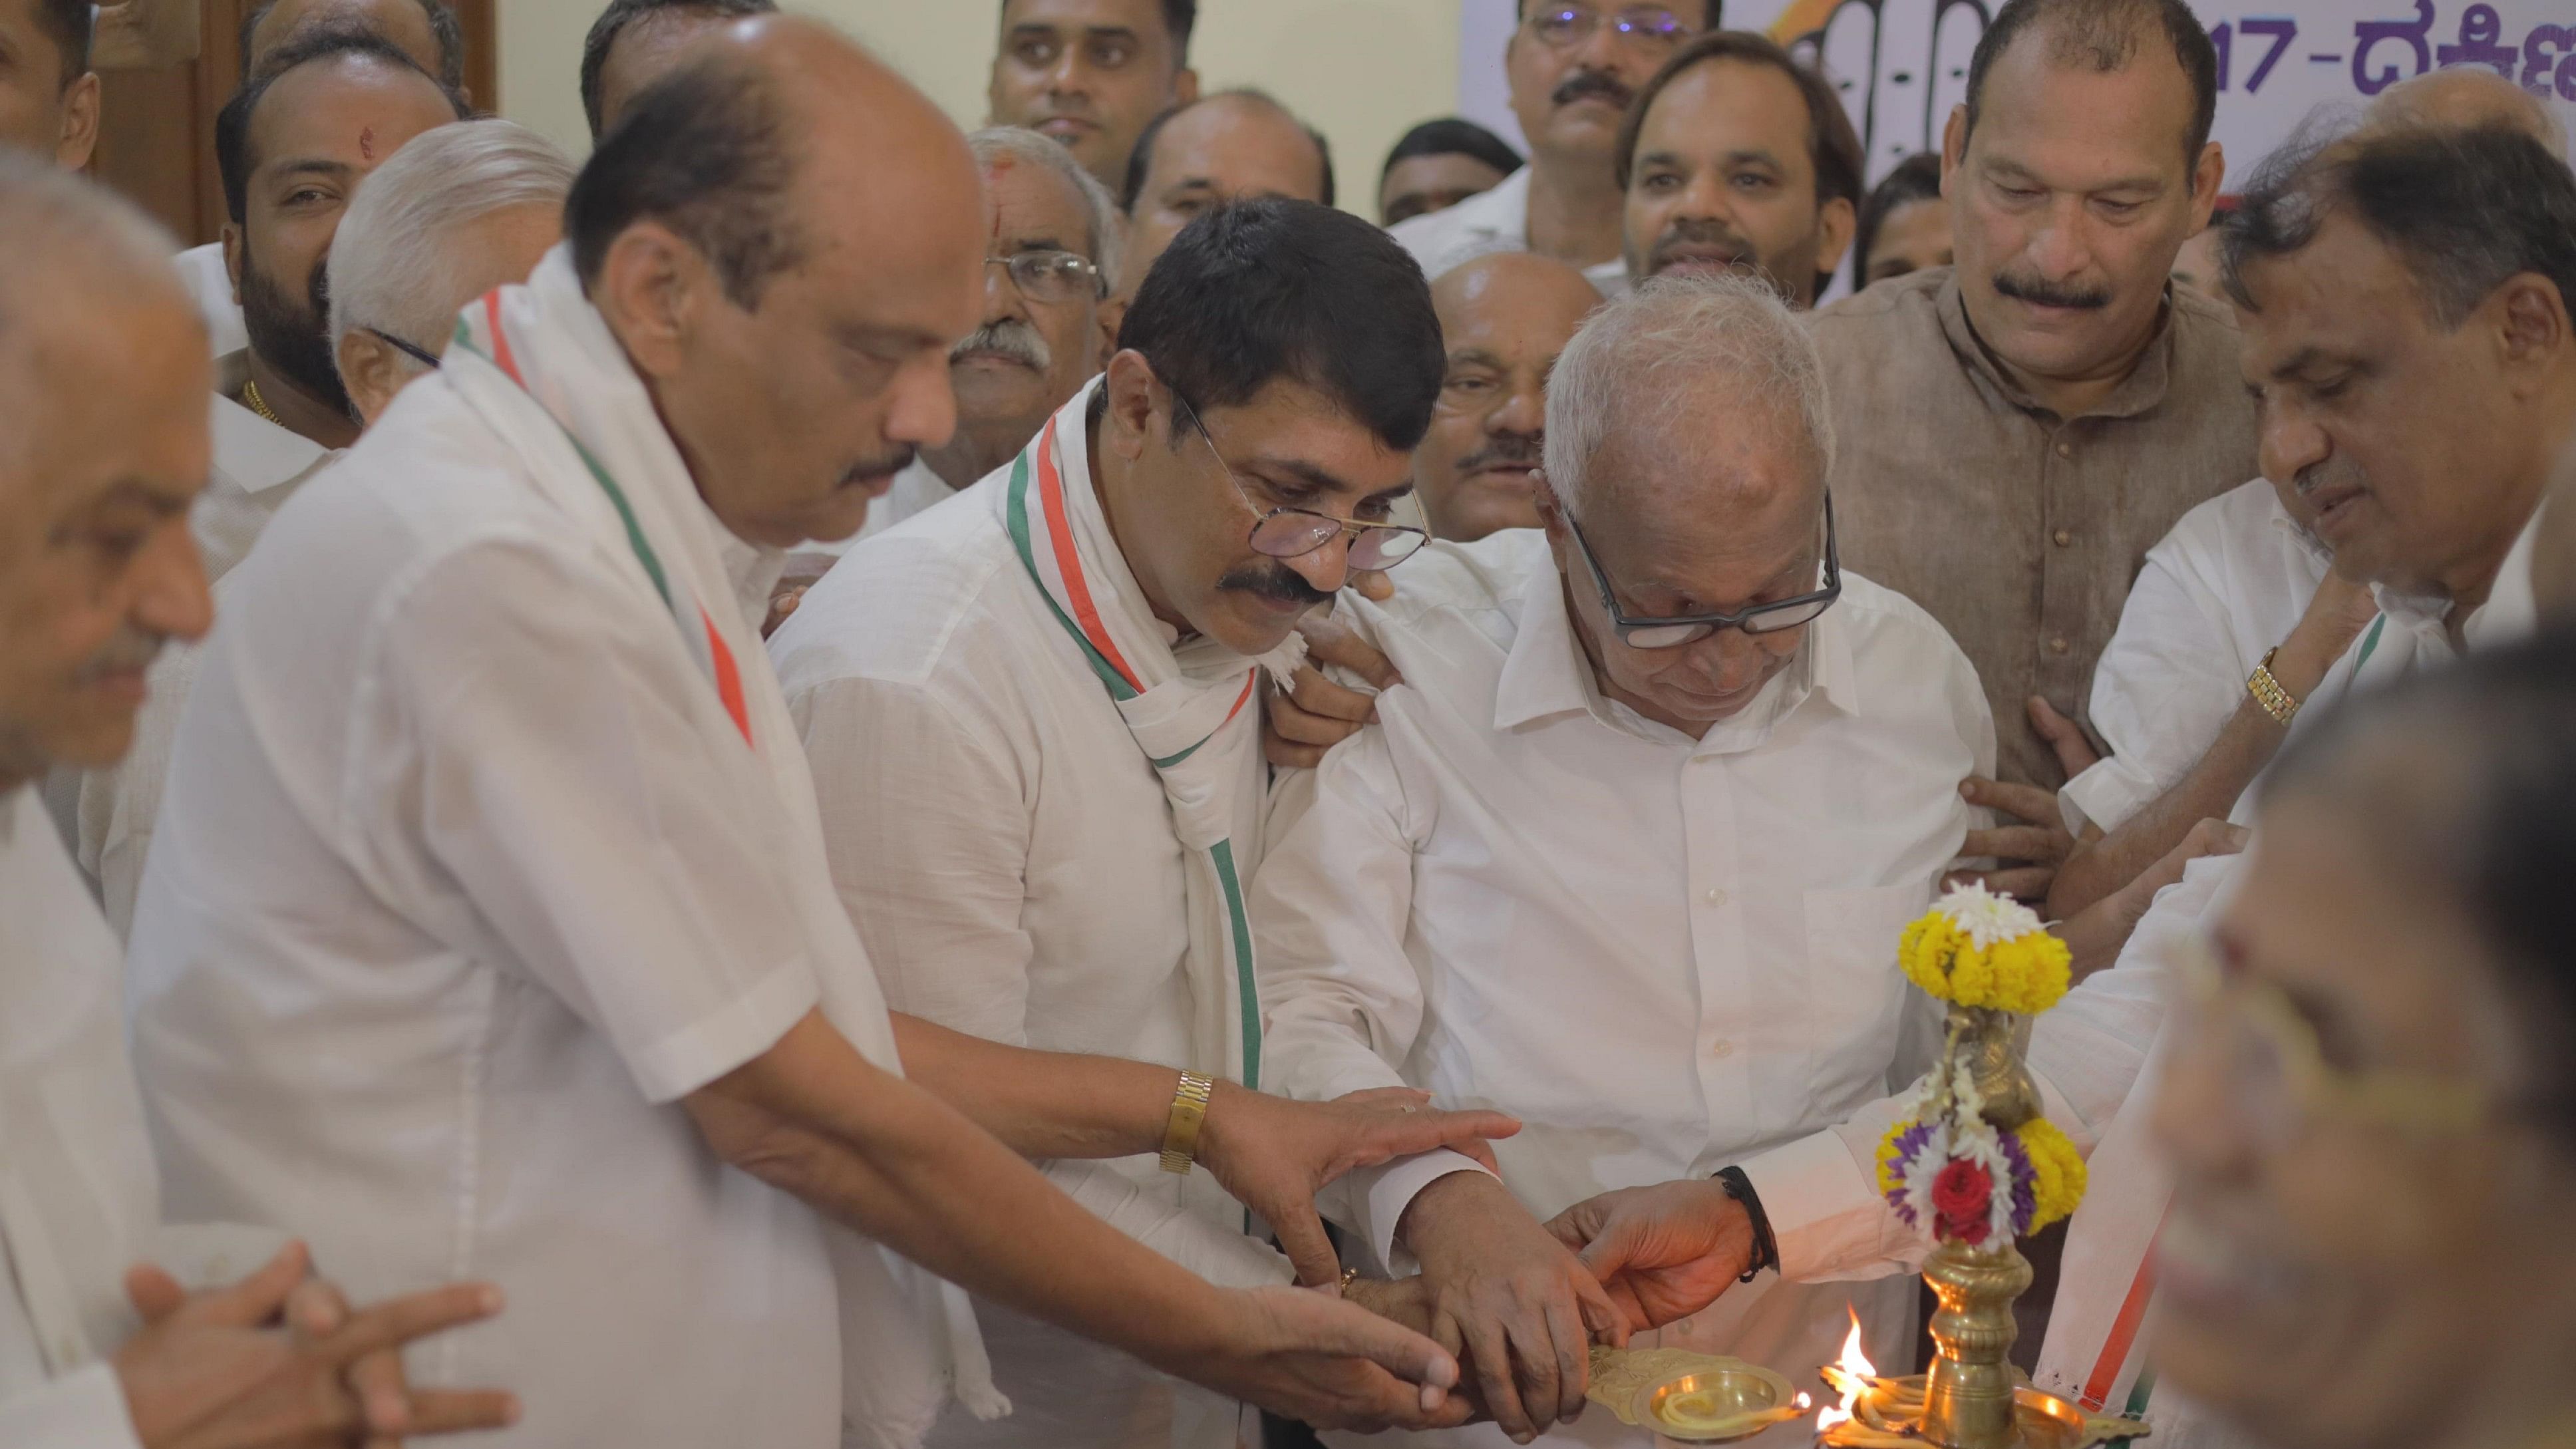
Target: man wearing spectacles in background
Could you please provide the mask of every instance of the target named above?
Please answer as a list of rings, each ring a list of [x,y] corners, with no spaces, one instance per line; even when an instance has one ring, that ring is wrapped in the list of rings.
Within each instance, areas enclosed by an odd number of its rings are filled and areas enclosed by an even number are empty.
[[[778,630],[770,647],[810,759],[831,874],[892,1002],[942,1026],[1015,1045],[1120,1056],[1256,1086],[1264,1073],[1242,890],[1259,858],[1268,776],[1258,748],[1260,678],[1293,662],[1296,618],[1340,590],[1352,569],[1389,567],[1423,540],[1389,521],[1441,383],[1440,330],[1424,283],[1400,250],[1364,221],[1311,203],[1264,200],[1223,205],[1181,231],[1137,291],[1108,372],[1051,415],[1021,454],[950,502],[851,551]],[[1238,1406],[999,1306],[978,1303],[997,1384],[1019,1408],[998,1424],[943,1420],[931,1444],[1234,1449]],[[1111,1223],[1220,1285],[1286,1283],[1290,1262],[1245,1232],[1246,1216],[1206,1175],[1174,1176],[1143,1160],[1046,1164],[1050,1177]],[[1364,1284],[1353,1296],[1391,1310],[1397,1287]],[[1004,240],[1015,234],[1004,177]],[[987,297],[1010,289],[995,268]]]
[[[1529,163],[1492,189],[1448,209],[1403,222],[1392,233],[1434,278],[1477,256],[1495,251],[1530,251],[1575,264],[1608,295],[1627,288],[1622,251],[1623,193],[1614,174],[1614,152],[1623,117],[1638,91],[1692,34],[1718,23],[1718,0],[1623,4],[1613,0],[1519,0],[1519,23],[1504,54],[1512,107],[1529,146]]]
[[[860,539],[874,535],[952,496],[1018,455],[1048,418],[1098,372],[1098,314],[1109,278],[1117,275],[1122,233],[1111,195],[1068,150],[1032,130],[994,126],[969,135],[968,144],[982,170],[990,223],[980,326],[951,350],[950,375],[958,412],[951,441],[920,453],[871,506],[866,527],[850,541],[805,544],[780,579],[772,613],[778,618],[798,607],[805,589]]]
[[[1598,1412],[1548,1434],[1583,1404],[1588,1268],[1541,1222],[1610,1191],[1711,1178],[1908,1080],[1929,1058],[1931,1017],[1897,972],[1888,945],[1927,904],[1970,824],[1958,780],[1993,763],[1995,732],[1973,668],[1936,622],[1910,602],[1840,568],[1825,483],[1832,455],[1821,364],[1800,322],[1761,280],[1662,279],[1595,312],[1557,360],[1547,391],[1543,528],[1432,546],[1407,567],[1393,600],[1352,609],[1405,679],[1378,699],[1378,721],[1325,758],[1303,818],[1280,821],[1253,893],[1274,1086],[1308,1099],[1406,1083],[1517,1114],[1526,1130],[1496,1145],[1501,1182],[1446,1153],[1354,1178],[1420,1265],[1439,1333],[1452,1335],[1496,1425],[1409,1441],[1463,1446],[1541,1431],[1550,1443],[1645,1447],[1653,1436]],[[1904,1283],[1807,1286],[1763,1278],[1663,1330],[1662,1342],[1764,1363],[1803,1384],[1836,1353],[1852,1302],[1876,1343],[1909,1337],[1913,1290]],[[1618,1274],[1600,1281],[1631,1332],[1681,1317],[1660,1285]],[[1748,1217],[1731,1262],[1707,1266],[1724,1283],[1765,1262]]]

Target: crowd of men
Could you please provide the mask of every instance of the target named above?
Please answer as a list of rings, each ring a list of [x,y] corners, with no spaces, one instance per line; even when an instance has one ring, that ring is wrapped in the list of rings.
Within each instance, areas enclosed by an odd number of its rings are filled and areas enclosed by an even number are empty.
[[[190,252],[87,178],[106,66],[192,40],[143,3],[0,2],[0,1437],[0,1445],[288,1448],[461,1435],[491,1445],[1100,1446],[1651,1444],[1585,1398],[1597,1344],[1697,1348],[1812,1381],[1855,1323],[1884,1364],[1914,1351],[1921,1242],[1880,1194],[1876,1149],[1940,1042],[1894,944],[1943,887],[1973,881],[2036,906],[2073,951],[2079,984],[2028,1041],[2045,1108],[2088,1156],[2092,1190],[2026,1303],[2020,1355],[2041,1385],[2189,1446],[2542,1449],[2576,1340],[2576,1064],[2576,183],[2552,112],[2492,71],[2438,70],[2301,131],[2223,199],[2216,48],[2183,0],[2008,0],[1992,16],[1941,144],[1875,181],[1832,79],[1699,4],[1524,3],[1503,60],[1529,156],[1455,118],[1416,127],[1377,173],[1381,228],[1341,209],[1323,135],[1261,90],[1201,91],[1188,0],[1002,0],[987,127],[967,134],[862,47],[762,0],[610,0],[582,55],[587,160],[476,109],[445,0],[271,0],[239,33],[244,80],[213,128],[227,222]]]

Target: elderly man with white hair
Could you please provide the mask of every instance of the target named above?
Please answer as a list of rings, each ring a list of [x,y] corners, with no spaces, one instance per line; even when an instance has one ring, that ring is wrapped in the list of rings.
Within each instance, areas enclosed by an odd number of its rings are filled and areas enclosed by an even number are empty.
[[[574,174],[570,161],[549,142],[515,123],[494,119],[452,123],[420,134],[369,176],[341,221],[328,257],[329,327],[344,385],[360,421],[370,428],[404,385],[437,366],[462,305],[494,287],[524,278],[561,235],[563,203]],[[181,711],[197,672],[201,650],[192,645],[167,650],[153,668],[133,747],[121,764],[80,776],[73,823],[75,854],[121,940],[129,933]]]
[[[328,260],[329,331],[339,375],[362,422],[371,427],[403,386],[437,367],[455,331],[458,309],[496,287],[522,281],[562,236],[564,202],[575,176],[574,164],[560,149],[533,131],[503,119],[480,119],[437,128],[408,143],[371,178],[340,224]]]
[[[1805,1136],[1905,1081],[1928,1059],[1930,1016],[1894,964],[1899,930],[1927,906],[1970,825],[1958,781],[1993,765],[1995,732],[1973,668],[1940,626],[1909,600],[1840,569],[1825,481],[1833,447],[1815,347],[1783,304],[1758,282],[1661,280],[1596,312],[1559,359],[1548,391],[1543,528],[1424,549],[1389,602],[1354,609],[1404,678],[1379,698],[1376,723],[1325,758],[1309,809],[1276,840],[1252,892],[1274,1083],[1304,1098],[1403,1084],[1520,1116],[1525,1131],[1497,1144],[1500,1184],[1458,1157],[1406,1207],[1396,1238],[1416,1251],[1460,1215],[1556,1215],[1611,1190],[1714,1179],[1751,1198],[1734,1164]],[[1668,1284],[1615,1274],[1604,1284],[1634,1330],[1662,1327],[1662,1343],[1738,1355],[1806,1382],[1835,1353],[1853,1303],[1877,1343],[1906,1341],[1913,1291],[1903,1282],[1818,1287],[1761,1280],[1670,1326]],[[1542,1302],[1545,1332],[1468,1335],[1466,1348],[1489,1402],[1558,1357],[1582,1364],[1581,1322],[1570,1303]],[[1494,1264],[1480,1290],[1545,1300],[1561,1291],[1550,1264]],[[1547,1442],[1645,1445],[1651,1436],[1595,1413]],[[1726,1276],[1766,1266],[1765,1236],[1748,1214]],[[1418,1443],[1498,1443],[1492,1426],[1415,1439]],[[1760,1191],[1796,1192],[1784,1173]]]

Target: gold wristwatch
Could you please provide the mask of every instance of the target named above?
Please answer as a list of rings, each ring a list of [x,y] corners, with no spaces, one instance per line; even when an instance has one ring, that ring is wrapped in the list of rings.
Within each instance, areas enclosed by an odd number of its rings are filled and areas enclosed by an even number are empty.
[[[2277,646],[2267,652],[2248,679],[2247,687],[2255,702],[2279,724],[2286,728],[2299,710],[2301,704],[2283,688],[2271,672],[2270,666],[2278,653]]]
[[[1213,1091],[1214,1081],[1207,1076],[1183,1070],[1170,1110],[1160,1164],[1163,1171],[1186,1175],[1192,1170],[1197,1143]]]

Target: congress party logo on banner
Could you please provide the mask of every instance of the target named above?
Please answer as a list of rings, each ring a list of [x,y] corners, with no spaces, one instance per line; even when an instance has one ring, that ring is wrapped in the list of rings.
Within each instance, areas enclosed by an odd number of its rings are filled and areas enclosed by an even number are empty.
[[[2410,0],[2319,0],[2301,0],[2256,12],[2196,1],[2194,9],[2209,30],[2217,52],[2219,90],[2215,136],[2226,148],[2230,189],[2320,105],[2358,106],[2398,82],[2443,66],[2484,66],[2549,102],[2565,126],[2576,119],[2576,14],[2564,0]],[[1821,67],[1836,84],[1867,146],[1872,182],[1916,150],[1937,150],[1948,114],[1964,98],[1970,58],[1998,0],[1729,0],[1723,18],[1730,27],[1763,29]],[[2382,4],[2398,13],[2372,14]]]

